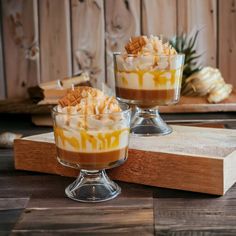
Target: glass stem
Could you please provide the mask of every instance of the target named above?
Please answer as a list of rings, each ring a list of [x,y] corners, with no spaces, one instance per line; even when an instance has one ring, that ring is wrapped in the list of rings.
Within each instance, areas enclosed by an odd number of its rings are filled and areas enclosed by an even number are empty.
[[[105,175],[106,177],[106,173],[105,170],[85,170],[81,169],[80,171],[79,178],[85,178],[89,181],[94,182],[92,181],[97,181],[99,179],[104,177]]]
[[[108,200],[113,198],[117,196],[121,191],[118,185],[113,182],[109,178],[106,174],[105,170],[84,170],[82,169],[77,179],[65,189],[65,192],[68,197],[74,200],[85,202],[99,202]]]
[[[158,108],[157,107],[153,108],[145,108],[136,106],[135,111],[135,113],[132,119],[131,126],[131,133],[134,134],[142,136],[157,135],[163,135],[168,134],[172,132],[172,129],[164,122],[159,114]]]

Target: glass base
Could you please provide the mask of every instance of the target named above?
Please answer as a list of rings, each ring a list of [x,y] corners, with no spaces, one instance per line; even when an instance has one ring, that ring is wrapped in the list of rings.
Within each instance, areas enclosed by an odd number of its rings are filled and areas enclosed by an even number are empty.
[[[109,178],[104,170],[98,171],[93,171],[81,170],[79,175],[77,179],[65,189],[65,192],[68,197],[73,200],[83,202],[101,202],[109,200],[114,198],[120,194],[121,190],[119,186],[115,183],[109,179]]]
[[[157,136],[170,134],[172,132],[172,128],[167,125],[160,116],[158,110],[159,109],[148,109],[136,107],[135,110],[132,121],[131,122],[131,133],[138,136]]]

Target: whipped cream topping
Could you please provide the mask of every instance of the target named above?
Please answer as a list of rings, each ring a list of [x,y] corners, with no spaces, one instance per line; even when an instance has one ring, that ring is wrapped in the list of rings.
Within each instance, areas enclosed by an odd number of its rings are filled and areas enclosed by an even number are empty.
[[[66,113],[70,114],[91,115],[96,115],[100,114],[118,112],[122,110],[119,106],[118,102],[114,97],[110,97],[106,96],[103,92],[97,89],[89,87],[83,86],[84,87],[79,87],[74,90],[69,92],[66,96],[59,100],[58,112]]]
[[[177,55],[176,51],[168,42],[164,43],[163,40],[156,36],[151,36],[148,38],[147,36],[143,36],[131,38],[129,42],[125,45],[125,51],[116,57],[117,63],[117,69],[120,71],[126,71],[149,70],[154,70],[173,69],[177,69],[181,63],[178,63],[178,60],[176,60],[175,55]]]
[[[72,91],[59,101],[59,105],[57,106],[57,110],[59,113],[56,118],[57,120],[56,122],[63,128],[70,130],[86,129],[88,132],[92,131],[101,131],[118,129],[128,127],[126,119],[122,119],[122,113],[120,113],[122,110],[119,105],[118,101],[113,97],[106,96],[103,92],[97,89],[88,87],[79,87]]]
[[[144,40],[145,43],[141,46],[140,47],[136,54],[138,55],[136,56],[145,55],[154,55],[165,56],[174,55],[178,53],[176,51],[168,42],[164,43],[163,40],[156,36],[151,35],[149,38],[146,36],[141,36],[142,40]],[[128,45],[132,45],[132,37],[129,42]],[[136,39],[141,37],[137,37],[133,39]],[[126,48],[126,52],[129,54],[129,50],[128,53]],[[127,48],[127,44],[126,47]]]

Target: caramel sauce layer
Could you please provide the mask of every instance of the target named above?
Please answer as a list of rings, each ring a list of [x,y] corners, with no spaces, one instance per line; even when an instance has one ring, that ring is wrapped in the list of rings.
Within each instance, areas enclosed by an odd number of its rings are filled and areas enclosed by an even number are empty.
[[[111,151],[103,152],[95,152],[91,153],[85,152],[74,152],[65,150],[57,147],[57,151],[59,158],[63,161],[73,164],[79,165],[80,168],[83,169],[91,170],[104,169],[110,168],[114,166],[119,162],[119,163],[124,161],[127,157],[128,149],[128,147]]]
[[[152,90],[132,89],[128,89],[117,87],[116,88],[116,95],[121,98],[125,99],[134,100],[139,100],[144,102],[155,101],[159,101],[168,102],[173,101],[177,99],[177,92],[175,89],[157,90]]]

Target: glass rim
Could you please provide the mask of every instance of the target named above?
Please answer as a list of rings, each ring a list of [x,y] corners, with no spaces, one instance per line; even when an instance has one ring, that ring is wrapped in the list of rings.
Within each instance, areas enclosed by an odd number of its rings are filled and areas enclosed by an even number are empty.
[[[156,53],[158,54],[151,54],[141,55],[144,56],[151,56],[149,55],[153,56],[153,55],[161,57],[168,57],[168,58],[172,57],[183,56],[184,58],[185,54],[183,53],[179,53],[172,55],[164,55],[160,54]],[[114,54],[112,55],[116,56],[120,55],[124,55],[124,53],[117,51],[112,53]],[[126,56],[131,57],[137,57],[137,55],[135,54],[131,54],[125,53]]]
[[[115,115],[122,114],[126,113],[131,112],[131,106],[126,103],[122,102],[119,101],[119,104],[123,105],[121,106],[125,106],[127,107],[123,110],[118,112],[111,112],[96,114],[80,114],[78,113],[72,114],[65,112],[60,112],[57,110],[58,106],[59,105],[55,105],[55,106],[51,108],[51,112],[54,114],[66,115],[80,117],[95,117],[102,116]]]

